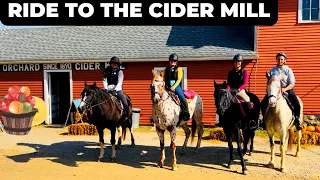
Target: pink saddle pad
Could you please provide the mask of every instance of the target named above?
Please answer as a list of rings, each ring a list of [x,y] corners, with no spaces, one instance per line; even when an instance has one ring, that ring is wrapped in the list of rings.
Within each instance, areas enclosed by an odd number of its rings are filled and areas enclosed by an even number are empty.
[[[187,90],[183,90],[184,94],[187,99],[191,99],[195,97],[196,95],[197,94],[193,91],[189,89]]]

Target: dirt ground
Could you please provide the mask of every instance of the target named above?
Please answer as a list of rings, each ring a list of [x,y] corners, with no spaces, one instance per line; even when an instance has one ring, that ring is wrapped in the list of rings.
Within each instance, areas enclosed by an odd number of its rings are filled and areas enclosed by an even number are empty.
[[[173,172],[170,168],[171,158],[170,143],[168,133],[165,140],[166,150],[166,159],[164,168],[159,168],[156,166],[159,158],[159,141],[156,132],[152,131],[148,132],[134,132],[136,144],[134,148],[130,147],[130,135],[123,143],[122,149],[117,152],[117,162],[113,163],[108,161],[111,154],[110,139],[110,133],[105,134],[105,161],[99,163],[95,161],[99,155],[98,136],[74,136],[62,135],[67,132],[66,128],[47,126],[41,126],[37,127],[33,127],[30,133],[25,136],[16,136],[5,133],[0,133],[0,180],[49,179],[59,180],[72,179],[108,179],[112,180],[147,179],[194,179],[198,180],[203,179],[274,179],[320,179],[320,147],[307,147],[303,146],[302,151],[301,158],[293,157],[295,150],[288,153],[286,157],[286,161],[288,172],[284,173],[279,172],[280,163],[279,150],[279,146],[277,143],[276,150],[275,169],[270,169],[265,166],[269,161],[270,157],[270,150],[268,140],[257,136],[255,142],[255,150],[253,156],[245,156],[248,171],[248,175],[242,175],[240,163],[235,147],[234,151],[235,157],[234,165],[229,170],[225,166],[229,159],[228,152],[227,143],[208,140],[203,140],[201,149],[198,154],[193,154],[192,151],[196,143],[194,142],[193,147],[188,149],[186,157],[179,154],[185,136],[177,136],[177,156],[178,170]],[[145,155],[141,156],[141,151],[148,151]]]

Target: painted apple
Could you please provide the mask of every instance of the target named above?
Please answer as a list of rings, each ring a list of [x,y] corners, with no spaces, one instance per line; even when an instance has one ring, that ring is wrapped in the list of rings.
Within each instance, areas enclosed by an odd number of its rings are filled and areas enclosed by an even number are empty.
[[[19,92],[14,96],[14,100],[17,101],[24,102],[26,98],[25,99],[25,94],[21,92]]]
[[[25,96],[29,96],[31,92],[29,88],[30,87],[24,86],[23,85],[20,89],[20,93],[21,91]]]
[[[9,87],[8,91],[11,96],[14,97],[18,92],[19,94],[20,88],[19,86],[18,86],[13,86]]]
[[[32,106],[32,108],[34,108],[36,101],[34,97],[32,96],[28,96],[27,98],[26,96],[25,102],[29,102]]]
[[[14,100],[14,98],[9,94],[8,94],[4,96],[4,101],[6,101],[10,102]]]
[[[9,106],[10,102],[3,101],[1,104],[1,108],[3,111],[7,111],[8,112],[9,110]]]

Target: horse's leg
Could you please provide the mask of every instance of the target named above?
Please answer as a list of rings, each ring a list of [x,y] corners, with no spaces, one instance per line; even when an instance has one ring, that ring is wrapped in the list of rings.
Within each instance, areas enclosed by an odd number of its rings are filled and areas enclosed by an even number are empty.
[[[116,138],[115,140],[116,127],[112,127],[114,128],[111,128],[111,137],[110,141],[112,146],[112,154],[110,158],[110,161],[113,162],[115,161],[116,157],[116,149],[115,144]]]
[[[196,124],[197,128],[196,126],[198,133],[198,137],[197,146],[195,148],[194,153],[197,154],[199,149],[201,145],[202,137],[204,132],[203,127],[202,121],[201,120],[197,121],[196,119],[194,120],[198,123]]]
[[[255,134],[255,132],[253,129],[250,133],[250,137],[251,141],[250,148],[249,156],[251,156],[253,152],[254,147],[253,146]]]
[[[301,155],[300,152],[301,154],[301,145],[302,131],[300,130],[296,133],[298,133],[297,148],[297,151],[295,156],[298,157],[302,156]]]
[[[270,168],[274,168],[274,161],[275,157],[274,148],[275,145],[274,140],[274,134],[273,130],[272,132],[267,130],[268,136],[269,136],[269,140],[271,152],[271,159],[267,166]]]
[[[240,129],[238,128],[236,128],[236,136],[237,150],[240,157],[242,169],[242,173],[246,175],[247,173],[247,169],[243,158],[243,154],[240,141]],[[245,132],[244,134],[246,134]]]
[[[280,133],[280,146],[281,162],[281,172],[286,172],[285,162],[285,158],[287,150],[288,141],[289,135],[289,130],[282,130]]]
[[[224,133],[226,134],[227,142],[228,140],[228,145],[229,149],[230,157],[227,167],[227,168],[231,168],[231,166],[233,159],[233,151],[232,136],[231,131]]]
[[[116,150],[119,150],[122,143],[122,128],[120,125],[118,128],[117,126],[118,138],[118,143],[116,147]]]
[[[173,171],[177,170],[176,155],[176,147],[175,143],[176,135],[176,127],[174,126],[170,126],[172,127],[168,127],[168,131],[170,132],[171,141],[170,148],[171,146],[172,156],[172,169]]]
[[[160,142],[160,149],[161,153],[160,155],[160,159],[159,164],[158,162],[159,167],[163,168],[164,163],[165,159],[165,155],[164,142],[164,130],[159,129],[161,128],[156,127],[156,129]]]
[[[133,130],[130,126],[129,129],[131,136],[131,147],[134,147],[135,145],[135,140],[133,134]]]
[[[182,127],[183,131],[184,130],[186,138],[185,136],[185,140],[183,145],[181,155],[185,155],[186,154],[185,150],[186,151],[187,142],[188,142],[191,132],[191,130],[189,128],[187,123],[185,123]]]
[[[246,155],[248,143],[249,142],[250,130],[246,129],[248,130],[243,130],[243,136],[244,140],[243,147],[243,156]]]
[[[103,159],[104,153],[104,132],[103,130],[105,129],[101,128],[97,128],[99,136],[100,151],[100,155],[99,156],[97,162],[99,162]]]

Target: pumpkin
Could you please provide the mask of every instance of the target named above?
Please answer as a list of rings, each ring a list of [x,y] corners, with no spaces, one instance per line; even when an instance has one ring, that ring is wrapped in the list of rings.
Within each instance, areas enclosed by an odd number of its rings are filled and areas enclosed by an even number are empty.
[[[307,124],[305,123],[302,124],[303,128],[307,129],[305,128],[307,128]]]
[[[316,126],[318,127],[315,127],[315,131],[319,133],[320,133],[320,126]]]
[[[303,128],[301,131],[302,133],[306,133],[307,132],[307,128]]]
[[[311,132],[315,131],[315,127],[313,126],[308,126],[307,129],[307,131]]]

